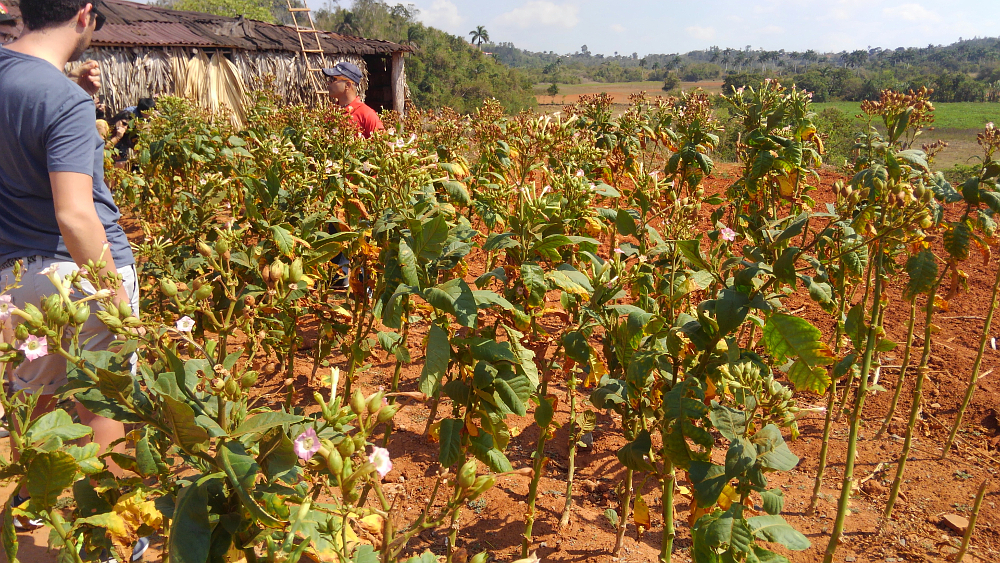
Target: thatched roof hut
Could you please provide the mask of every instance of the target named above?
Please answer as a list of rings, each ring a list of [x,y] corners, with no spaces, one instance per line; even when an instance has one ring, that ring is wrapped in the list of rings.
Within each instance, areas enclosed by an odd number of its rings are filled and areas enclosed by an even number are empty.
[[[184,95],[200,101],[206,107],[213,110],[228,107],[237,121],[241,121],[245,111],[245,92],[262,89],[268,83],[289,103],[315,103],[319,100],[315,78],[307,67],[322,67],[324,57],[328,66],[343,61],[354,62],[364,71],[364,79],[359,92],[366,103],[377,110],[394,109],[402,113],[406,96],[404,57],[413,48],[390,42],[323,32],[305,36],[306,49],[319,51],[312,36],[317,36],[323,53],[304,53],[298,32],[292,27],[238,18],[172,10],[124,0],[103,0],[101,11],[108,17],[105,26],[94,34],[92,45],[83,58],[100,62],[103,78],[102,95],[110,108],[115,110],[134,105],[139,98],[163,95]],[[10,12],[20,20],[19,0],[6,0]],[[23,24],[19,21],[16,34]]]

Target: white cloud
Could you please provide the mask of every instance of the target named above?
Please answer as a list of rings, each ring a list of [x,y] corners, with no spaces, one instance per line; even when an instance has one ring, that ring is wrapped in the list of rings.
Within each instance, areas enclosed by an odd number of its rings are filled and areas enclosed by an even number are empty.
[[[919,4],[909,3],[889,8],[884,8],[882,12],[884,16],[897,17],[907,21],[921,21],[930,22],[939,21],[940,17],[934,12],[926,8]]]
[[[611,30],[617,33],[624,33],[626,30],[626,28],[620,24],[615,23],[617,24],[612,24],[610,27]]]
[[[517,8],[500,15],[495,21],[501,25],[511,26],[523,29],[536,26],[573,28],[580,22],[578,15],[579,8],[575,5],[567,3],[563,4],[556,4],[547,0],[531,0]]]
[[[446,30],[451,30],[457,28],[462,25],[464,19],[459,13],[458,7],[451,0],[434,0],[429,9],[421,9],[419,16],[421,21],[429,26],[431,26]]]
[[[784,33],[784,29],[782,27],[774,25],[770,25],[760,29],[760,33],[764,35],[778,35]]]
[[[690,26],[685,28],[685,31],[692,37],[696,39],[707,40],[712,39],[715,35],[715,29],[712,27]]]

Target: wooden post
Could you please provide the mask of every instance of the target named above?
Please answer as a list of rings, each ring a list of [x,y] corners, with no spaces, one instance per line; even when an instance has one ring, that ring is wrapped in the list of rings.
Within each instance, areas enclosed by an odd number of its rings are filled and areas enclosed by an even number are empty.
[[[404,116],[405,104],[405,94],[406,84],[405,80],[404,59],[402,51],[393,52],[392,59],[391,75],[393,102],[393,110],[397,112],[401,118]]]

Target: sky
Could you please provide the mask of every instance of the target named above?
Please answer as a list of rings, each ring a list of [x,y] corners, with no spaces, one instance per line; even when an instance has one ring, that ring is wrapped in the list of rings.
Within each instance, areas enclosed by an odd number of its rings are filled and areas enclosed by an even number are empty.
[[[615,0],[385,0],[390,4],[412,4],[420,11],[419,18],[423,23],[469,39],[469,31],[482,24],[493,42],[511,42],[519,48],[563,54],[578,52],[584,44],[593,54],[618,54],[682,53],[711,46],[796,51],[838,52],[869,48],[924,47],[930,44],[949,44],[963,38],[1000,36],[1000,0]],[[311,9],[323,8],[328,0],[307,0]],[[342,0],[339,5],[348,6],[352,0]]]

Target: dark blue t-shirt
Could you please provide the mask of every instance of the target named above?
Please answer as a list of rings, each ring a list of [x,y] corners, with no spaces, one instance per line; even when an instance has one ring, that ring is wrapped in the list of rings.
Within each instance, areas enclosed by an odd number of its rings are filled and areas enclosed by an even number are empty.
[[[135,263],[125,232],[117,223],[120,213],[104,180],[104,143],[97,131],[94,101],[48,61],[0,47],[0,261],[35,255],[67,260],[72,260],[61,236],[54,209],[49,172],[75,172],[93,177],[93,199],[116,265],[121,268]]]

